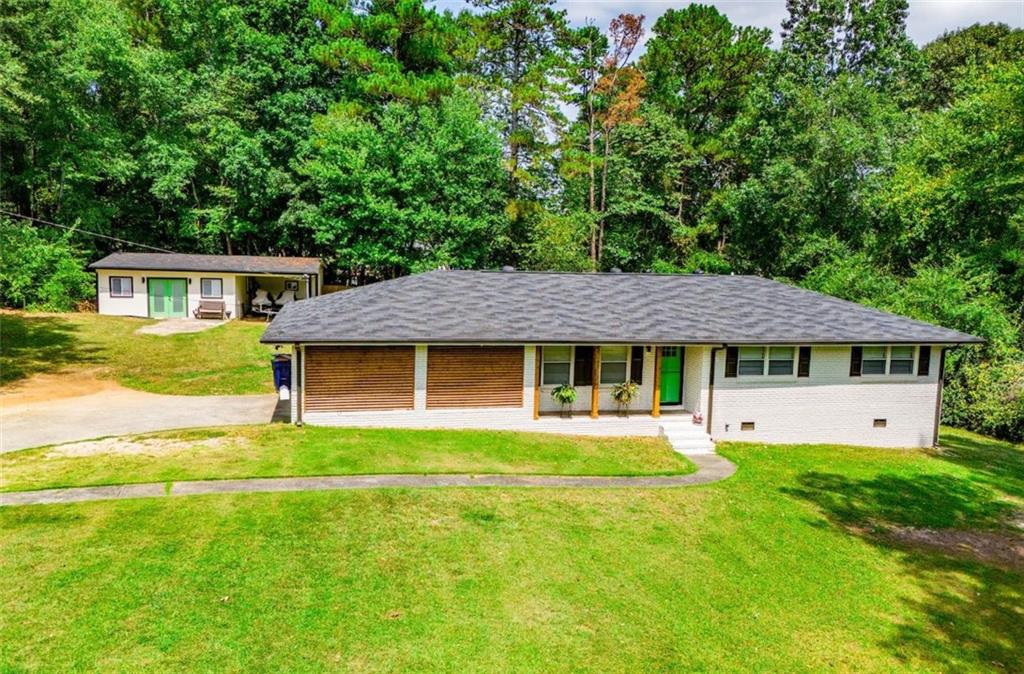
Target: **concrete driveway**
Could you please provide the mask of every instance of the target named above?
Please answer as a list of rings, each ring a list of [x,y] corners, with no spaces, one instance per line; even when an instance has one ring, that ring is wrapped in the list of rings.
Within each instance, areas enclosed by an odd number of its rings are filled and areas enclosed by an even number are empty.
[[[0,454],[36,446],[76,441],[105,436],[129,434],[172,429],[209,426],[266,423],[272,421],[277,401],[277,395],[195,396],[158,395],[123,388],[116,386],[97,393],[10,405],[5,403],[0,408]]]

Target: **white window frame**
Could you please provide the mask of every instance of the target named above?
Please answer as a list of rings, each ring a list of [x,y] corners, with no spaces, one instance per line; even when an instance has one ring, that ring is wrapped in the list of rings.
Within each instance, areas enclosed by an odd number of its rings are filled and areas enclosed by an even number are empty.
[[[112,275],[108,279],[108,290],[110,298],[134,298],[134,279],[132,276]],[[120,290],[116,295],[113,287],[115,278],[119,280]],[[128,292],[124,293],[124,281],[128,280]]]
[[[200,277],[200,295],[201,299],[223,299],[224,295],[224,279],[221,277]],[[216,281],[220,283],[220,295],[207,295],[204,291],[203,284],[207,281]]]
[[[905,377],[909,378],[917,375],[920,353],[919,345],[913,344],[899,344],[887,345],[871,344],[861,346],[862,351],[861,364],[861,376],[871,378]],[[882,348],[884,351],[884,371],[880,373],[869,373],[864,371],[864,361],[869,359],[864,357],[864,350],[870,348]],[[909,347],[911,350],[911,366],[909,372],[892,372],[892,348]]]
[[[780,345],[768,346],[765,361],[765,377],[794,377],[798,366],[799,350],[797,346]],[[772,358],[771,349],[790,349],[790,359],[789,357],[790,367],[789,372],[781,373],[771,373],[770,369]]]
[[[601,347],[601,362],[604,362],[603,356],[605,347],[610,346],[617,346],[624,347],[625,351],[626,381],[633,381],[631,350],[634,345],[630,344],[622,345],[604,345],[596,344],[592,346]],[[559,348],[567,346],[563,344],[555,344],[551,345],[541,345],[542,349],[541,358],[541,387],[554,388],[557,384],[545,384],[545,361],[547,350],[552,347]],[[576,356],[575,351],[578,345],[568,345],[569,351],[569,386],[575,379],[575,368]],[[599,387],[610,387],[622,382],[606,383],[601,383],[600,379],[596,385]],[[582,344],[578,346],[590,346],[592,345]],[[581,385],[581,387],[589,387],[589,385]],[[555,362],[564,362],[562,361],[552,361]]]
[[[736,366],[737,377],[763,377],[765,372],[768,349],[767,345],[748,345],[737,347],[737,361]],[[760,364],[761,362],[760,372],[756,373],[746,373],[742,371],[742,362],[747,361],[752,362],[756,359],[748,358],[743,358],[743,349],[759,349],[761,352]]]
[[[547,357],[550,349],[555,348],[568,348],[568,375],[566,384],[571,386],[573,381],[574,367],[575,345],[547,345],[542,347],[541,360],[541,386],[553,388],[563,384],[546,383]],[[551,363],[562,363],[567,362],[560,360],[552,360]]]
[[[742,359],[740,350],[737,354],[736,374],[738,378],[769,380],[774,381],[793,379],[797,379],[799,364],[799,345],[781,344],[774,344],[770,345],[755,345],[737,346],[739,350],[746,348],[762,348],[761,369],[760,373],[742,373],[740,366],[742,360],[751,361],[755,359]],[[792,349],[792,367],[789,373],[769,374],[769,370],[771,358],[771,352],[773,348],[781,348]]]
[[[600,351],[600,360],[601,364],[600,371],[600,375],[597,386],[612,386],[632,380],[631,371],[631,345],[603,345]],[[611,381],[607,382],[603,381],[605,370],[604,366],[605,360],[604,356],[607,348],[623,348],[623,360],[610,360],[609,363],[624,363],[624,381]]]
[[[888,351],[887,374],[894,376],[911,376],[916,374],[917,368],[917,347],[914,345],[901,344],[899,345],[889,345]],[[893,360],[892,353],[894,348],[910,348],[910,369],[906,372],[892,372]],[[904,362],[909,359],[902,358],[898,361]]]

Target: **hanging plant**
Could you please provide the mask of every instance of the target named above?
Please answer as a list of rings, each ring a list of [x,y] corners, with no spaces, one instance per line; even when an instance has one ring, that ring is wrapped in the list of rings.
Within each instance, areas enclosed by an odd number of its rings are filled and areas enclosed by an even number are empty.
[[[555,387],[551,392],[552,398],[561,405],[563,416],[568,410],[568,416],[571,417],[571,405],[577,400],[577,391],[574,386],[567,384],[562,384]]]
[[[629,408],[639,395],[639,385],[635,382],[633,380],[614,385],[612,392],[613,397],[620,407],[620,411],[624,410],[627,418],[629,414]]]

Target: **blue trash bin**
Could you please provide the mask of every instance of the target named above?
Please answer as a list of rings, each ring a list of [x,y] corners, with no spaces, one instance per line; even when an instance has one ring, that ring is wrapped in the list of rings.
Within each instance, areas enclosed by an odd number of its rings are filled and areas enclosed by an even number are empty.
[[[282,386],[286,386],[290,387],[291,377],[291,355],[279,354],[272,359],[272,364],[275,389],[279,390]]]

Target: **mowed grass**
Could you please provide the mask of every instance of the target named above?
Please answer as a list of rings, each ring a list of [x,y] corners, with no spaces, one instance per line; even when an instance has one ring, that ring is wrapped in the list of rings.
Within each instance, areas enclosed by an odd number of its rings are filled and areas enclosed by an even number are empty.
[[[740,466],[736,476],[716,484],[684,489],[563,490],[553,489],[434,489],[205,496],[0,509],[0,654],[8,671],[211,671],[690,672],[1008,672],[1024,670],[1024,578],[1020,571],[904,545],[875,533],[894,526],[927,527],[1016,535],[1009,520],[1021,505],[1024,450],[966,434],[946,433],[944,453],[819,446],[720,445],[720,450]]]
[[[99,376],[113,379],[127,387],[157,393],[191,395],[273,393],[270,363],[272,348],[258,343],[266,324],[258,322],[233,321],[199,333],[164,336],[135,334],[136,329],[155,322],[145,319],[97,315],[88,313],[40,314],[0,311],[0,384],[9,385],[36,374],[61,373],[94,368]]]
[[[228,478],[395,473],[508,473],[586,475],[640,475],[688,473],[695,468],[663,439],[654,437],[589,437],[515,432],[327,428],[281,424],[165,432],[36,449],[0,455],[0,491],[25,490],[57,487]],[[93,455],[78,455],[83,451],[103,451]]]

